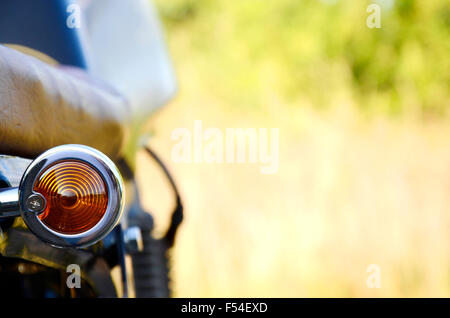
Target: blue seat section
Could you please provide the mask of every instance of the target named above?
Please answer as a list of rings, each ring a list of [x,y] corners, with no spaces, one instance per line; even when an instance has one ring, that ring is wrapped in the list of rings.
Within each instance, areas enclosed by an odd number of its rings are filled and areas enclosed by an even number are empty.
[[[82,48],[79,35],[76,28],[69,28],[66,23],[68,18],[71,13],[67,12],[67,8],[74,1],[68,0],[0,0],[0,43],[17,44],[29,47],[42,52],[56,59],[59,63],[81,67],[86,69],[86,60]]]

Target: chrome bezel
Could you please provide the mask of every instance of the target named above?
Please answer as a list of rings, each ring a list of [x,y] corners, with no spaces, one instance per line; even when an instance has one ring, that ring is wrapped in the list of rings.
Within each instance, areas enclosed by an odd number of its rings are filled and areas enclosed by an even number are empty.
[[[114,163],[105,155],[96,149],[82,145],[71,144],[54,147],[46,151],[36,158],[27,168],[21,180],[19,187],[19,203],[21,216],[28,227],[34,234],[42,240],[56,247],[86,247],[95,243],[105,237],[119,222],[123,211],[124,195],[124,188],[121,175]],[[42,172],[50,166],[59,161],[69,159],[78,160],[86,163],[95,168],[105,181],[108,193],[108,207],[102,219],[92,228],[82,233],[76,234],[63,234],[55,231],[46,226],[39,218],[37,213],[27,210],[25,203],[27,198],[34,193],[33,188],[37,178]]]

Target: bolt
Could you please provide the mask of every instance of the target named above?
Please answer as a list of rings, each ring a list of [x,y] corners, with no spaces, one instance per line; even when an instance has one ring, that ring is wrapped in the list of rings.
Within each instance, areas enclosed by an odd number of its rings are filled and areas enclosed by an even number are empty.
[[[29,212],[31,212],[38,213],[43,211],[45,207],[45,200],[43,196],[39,194],[36,193],[31,195],[26,199],[26,207]]]
[[[140,228],[136,226],[134,226],[129,228],[124,231],[124,238],[125,246],[128,252],[132,254],[133,253],[141,252],[143,249],[143,240]]]

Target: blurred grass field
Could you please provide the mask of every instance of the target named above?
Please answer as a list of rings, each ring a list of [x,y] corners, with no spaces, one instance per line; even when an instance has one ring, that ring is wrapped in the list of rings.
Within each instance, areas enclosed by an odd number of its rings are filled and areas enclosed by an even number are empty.
[[[173,255],[175,296],[190,297],[309,297],[450,296],[450,88],[449,54],[450,50],[450,3],[444,0],[414,1],[380,1],[382,29],[370,29],[366,27],[368,1],[281,0],[259,1],[157,0],[156,4],[162,16],[180,87],[178,97],[150,121],[149,127],[155,134],[150,143],[167,161],[177,180],[185,200],[186,219],[181,228]],[[273,127],[280,128],[279,172],[273,175],[261,175],[257,164],[180,164],[171,161],[172,131],[180,127],[192,129],[195,119],[202,119],[204,127]],[[170,197],[164,187],[154,186],[159,177],[142,154],[138,159],[139,182],[147,193],[144,204],[155,212],[159,233],[167,222]],[[368,289],[366,269],[372,263],[381,267],[381,288]]]

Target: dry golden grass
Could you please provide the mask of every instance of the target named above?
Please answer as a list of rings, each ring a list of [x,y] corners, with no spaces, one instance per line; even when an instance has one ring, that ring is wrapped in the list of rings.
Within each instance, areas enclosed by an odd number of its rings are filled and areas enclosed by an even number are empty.
[[[235,16],[218,10],[210,23],[188,22],[171,31],[169,41],[180,83],[180,93],[175,101],[155,115],[149,126],[156,132],[150,143],[168,163],[181,189],[185,203],[186,218],[181,227],[173,254],[174,295],[186,297],[222,297],[234,296],[309,297],[450,296],[450,160],[450,119],[420,120],[421,105],[416,87],[398,86],[398,97],[407,107],[401,118],[393,119],[388,116],[388,98],[379,92],[363,98],[372,107],[363,107],[353,98],[355,89],[347,61],[343,58],[331,63],[314,62],[302,71],[311,75],[310,80],[298,83],[282,66],[297,65],[285,60],[285,56],[269,55],[254,62],[259,55],[245,54],[254,36],[238,36],[250,29],[233,25]],[[279,171],[273,175],[262,175],[257,164],[182,164],[171,161],[172,131],[180,126],[192,130],[195,119],[203,120],[203,127],[280,128]],[[144,205],[155,212],[159,234],[167,223],[171,197],[153,165],[141,154],[138,159],[138,180],[145,194]],[[282,92],[286,82],[293,86],[311,85],[313,93],[287,101]],[[381,289],[367,288],[367,268],[372,263],[381,267]],[[448,101],[442,93],[436,108],[448,108]],[[328,110],[319,111],[321,99],[327,102]],[[371,109],[368,117],[356,109]],[[416,65],[408,60],[407,69]],[[311,32],[311,40],[320,36]],[[255,34],[259,35],[260,29],[255,26]]]
[[[382,296],[450,296],[450,204],[450,158],[449,125],[445,120],[427,123],[410,118],[395,120],[376,116],[370,120],[363,118],[348,101],[338,101],[334,111],[318,113],[307,106],[274,108],[262,113],[230,111],[212,96],[197,101],[194,85],[186,84],[175,102],[155,116],[151,124],[157,133],[150,143],[166,159],[178,182],[185,200],[186,218],[179,233],[173,257],[174,267],[173,272],[175,295],[191,297],[266,296],[276,297],[345,296],[377,297]],[[172,130],[179,127],[192,128],[194,119],[203,119],[203,127],[280,127],[280,162],[278,174],[260,175],[259,165],[217,164],[179,164],[170,160],[170,152],[174,142],[169,138]],[[143,155],[139,157],[139,181],[145,192],[144,205],[154,210],[161,231],[170,202],[170,195],[159,184],[159,178]],[[366,285],[368,264],[378,264],[381,269],[381,289],[369,289]]]

